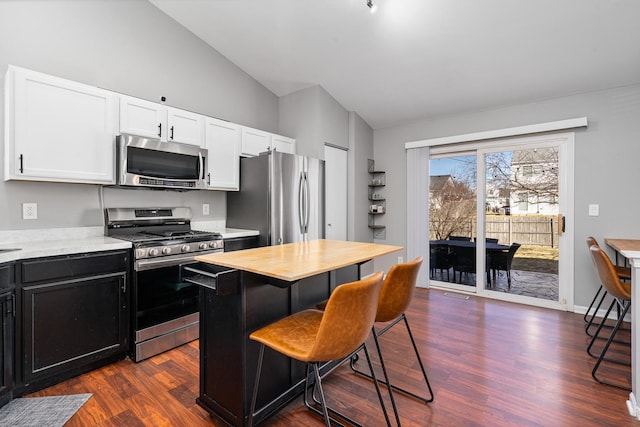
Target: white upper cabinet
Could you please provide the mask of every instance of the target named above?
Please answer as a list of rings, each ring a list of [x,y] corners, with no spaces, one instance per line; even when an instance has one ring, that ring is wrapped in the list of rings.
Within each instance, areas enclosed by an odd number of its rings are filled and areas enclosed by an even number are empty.
[[[166,107],[160,104],[145,100],[128,96],[120,95],[120,133],[136,135],[151,138],[166,140]]]
[[[167,141],[180,142],[199,146],[203,146],[204,142],[204,135],[205,117],[199,114],[171,107],[167,107]]]
[[[295,153],[295,139],[279,135],[272,134],[271,139],[271,146],[272,150],[275,150],[279,152],[291,153]]]
[[[113,184],[115,175],[115,136],[117,129],[117,100],[113,93],[105,90],[17,67],[9,66],[5,80],[5,180],[15,179],[44,181]]]
[[[288,153],[295,153],[295,139],[290,138],[274,134],[260,130],[248,127],[242,127],[242,146],[241,155],[246,156],[256,156],[263,152],[271,150],[275,150]]]
[[[258,154],[269,150],[271,146],[271,133],[248,127],[242,127],[241,155],[246,156],[257,156]]]
[[[207,177],[208,189],[217,190],[239,190],[239,169],[241,138],[241,126],[236,124],[212,118],[206,118],[205,137],[205,147],[208,151],[208,175]]]
[[[167,106],[157,103],[129,96],[120,95],[120,133],[130,134],[168,141],[185,143],[200,146],[204,146],[204,116],[199,114]]]

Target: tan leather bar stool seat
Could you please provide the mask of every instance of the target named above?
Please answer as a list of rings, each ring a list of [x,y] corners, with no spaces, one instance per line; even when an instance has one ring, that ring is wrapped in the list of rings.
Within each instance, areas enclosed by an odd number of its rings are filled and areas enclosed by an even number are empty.
[[[595,318],[601,307],[607,295],[607,292],[601,284],[582,318],[586,321],[585,331],[589,336],[593,336],[590,332],[590,327],[593,326]],[[616,274],[620,280],[631,281],[631,268],[617,265],[613,265]],[[592,246],[600,247],[595,237],[589,236],[586,240],[589,251]],[[598,301],[597,305],[593,306]],[[600,297],[598,302],[599,295]]]
[[[312,309],[303,311],[279,320],[252,333],[250,339],[261,343],[255,386],[251,406],[249,424],[252,426],[265,346],[296,360],[307,363],[307,370],[304,402],[308,409],[324,416],[326,426],[330,426],[329,412],[356,425],[354,421],[326,406],[319,370],[320,363],[346,358],[364,344],[372,327],[376,314],[379,293],[382,283],[383,273],[379,272],[366,279],[341,285],[334,290],[329,299],[324,312]],[[310,368],[314,369],[315,386],[320,396],[321,411],[308,403],[307,395]],[[387,424],[390,423],[377,381],[373,380]]]

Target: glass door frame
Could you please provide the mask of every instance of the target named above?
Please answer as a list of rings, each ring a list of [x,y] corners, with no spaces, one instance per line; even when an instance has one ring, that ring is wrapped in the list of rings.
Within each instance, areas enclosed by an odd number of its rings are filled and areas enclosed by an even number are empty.
[[[476,286],[472,288],[466,286],[430,280],[430,286],[472,293],[484,297],[563,310],[573,311],[574,297],[573,275],[574,255],[574,154],[575,134],[571,132],[561,132],[522,137],[512,137],[450,145],[431,146],[429,152],[429,162],[432,157],[439,158],[446,156],[476,155],[476,204],[476,236],[484,236],[486,216],[485,207],[486,180],[485,155],[489,153],[555,146],[559,148],[559,212],[565,216],[565,228],[559,239],[559,267],[558,272],[559,296],[557,301],[552,301],[500,292],[485,288],[484,283],[485,274],[476,274]],[[485,238],[478,238],[476,249],[476,266],[485,266]],[[484,268],[476,271],[484,271]]]

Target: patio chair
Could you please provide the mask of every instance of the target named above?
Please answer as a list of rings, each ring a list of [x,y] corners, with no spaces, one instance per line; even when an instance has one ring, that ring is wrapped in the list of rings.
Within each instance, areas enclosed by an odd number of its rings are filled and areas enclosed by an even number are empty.
[[[456,280],[456,272],[458,272],[458,283],[462,283],[462,273],[464,273],[467,277],[469,273],[476,274],[476,246],[470,246],[468,247],[456,247],[454,252],[452,254],[452,264],[454,283]],[[488,268],[490,264],[491,255],[487,252],[486,265],[487,282],[490,286],[491,282]]]
[[[509,290],[511,286],[511,269],[512,261],[516,252],[522,244],[517,243],[513,243],[508,250],[500,251],[492,251],[491,258],[489,263],[493,278],[493,282],[496,283],[496,273],[500,271],[505,271],[507,279],[508,286]]]
[[[450,277],[449,272],[452,266],[452,255],[449,251],[449,249],[447,246],[437,245],[430,245],[430,259],[429,264],[431,272],[431,276],[434,277],[436,270],[440,270],[440,276],[442,279],[443,271],[446,271],[447,281],[450,281]]]

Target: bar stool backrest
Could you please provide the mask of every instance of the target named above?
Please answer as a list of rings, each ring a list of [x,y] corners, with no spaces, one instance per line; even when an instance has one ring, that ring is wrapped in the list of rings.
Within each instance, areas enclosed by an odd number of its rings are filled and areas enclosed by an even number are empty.
[[[376,322],[387,322],[395,319],[406,311],[412,299],[419,270],[424,259],[420,256],[411,261],[406,263],[393,265],[388,272],[381,289],[379,298],[376,318]]]
[[[590,248],[590,252],[593,260],[596,266],[597,272],[601,282],[606,291],[612,296],[621,300],[631,300],[631,289],[630,284],[620,281],[614,265],[606,253],[598,246],[592,245]]]
[[[341,359],[347,356],[363,344],[370,333],[375,319],[378,300],[383,278],[383,273],[379,272],[367,278],[338,286],[331,294],[320,323],[314,344],[307,357],[307,361],[327,361]]]

